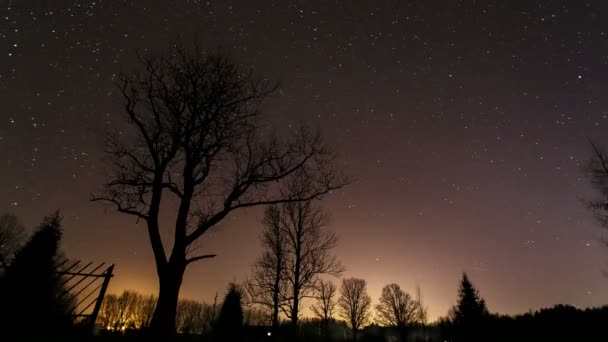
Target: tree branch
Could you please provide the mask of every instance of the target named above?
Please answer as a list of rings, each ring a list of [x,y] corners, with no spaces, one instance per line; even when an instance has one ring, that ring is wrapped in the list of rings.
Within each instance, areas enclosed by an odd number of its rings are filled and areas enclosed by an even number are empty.
[[[214,254],[210,254],[208,255],[203,255],[190,258],[189,257],[186,261],[186,264],[188,264],[201,260],[211,258],[213,258],[217,256]]]

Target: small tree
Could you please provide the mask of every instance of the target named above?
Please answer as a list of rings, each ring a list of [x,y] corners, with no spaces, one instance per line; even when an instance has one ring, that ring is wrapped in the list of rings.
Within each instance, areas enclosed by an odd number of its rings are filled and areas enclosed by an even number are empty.
[[[357,334],[359,330],[369,323],[370,318],[371,300],[370,296],[367,293],[365,280],[357,278],[348,278],[343,280],[341,288],[341,294],[338,303],[341,315],[346,321],[348,326],[352,329],[353,335],[353,339],[357,340]]]
[[[423,323],[426,316],[425,311],[421,303],[402,290],[398,284],[394,283],[384,286],[382,293],[379,299],[379,304],[375,306],[378,314],[378,322],[383,325],[397,328],[402,336],[402,341],[406,340],[408,328],[414,324]]]
[[[183,299],[178,302],[176,322],[177,326],[177,331],[185,335],[196,334],[200,334],[203,330],[203,304],[192,300]]]
[[[16,215],[12,214],[4,214],[0,216],[0,276],[5,268],[9,266],[15,254],[21,246],[24,238],[24,230]]]
[[[213,333],[218,317],[219,311],[218,298],[218,294],[216,293],[213,304],[203,304],[202,321],[202,335],[208,335]]]
[[[225,296],[220,311],[216,325],[216,334],[221,338],[227,341],[237,341],[242,337],[243,323],[242,294],[242,289],[234,283],[231,283]]]
[[[334,299],[336,292],[336,285],[330,281],[324,281],[320,280],[318,284],[318,288],[315,297],[316,303],[311,306],[311,309],[316,316],[321,320],[323,337],[327,338],[328,334],[329,324],[334,314],[336,303]]]
[[[478,291],[470,281],[465,272],[463,274],[458,293],[458,300],[457,305],[453,308],[452,321],[454,328],[455,338],[459,341],[481,341],[485,339],[485,327],[489,314],[485,302],[480,296]]]
[[[33,336],[43,334],[49,336],[59,336],[69,334],[73,323],[71,315],[72,303],[66,300],[61,278],[57,274],[56,263],[62,231],[61,226],[61,218],[58,212],[43,220],[30,239],[16,255],[6,272],[0,291],[1,300],[0,317],[0,331],[7,335]]]
[[[262,326],[267,327],[271,322],[271,315],[266,307],[260,307],[256,305],[249,305],[244,308],[244,325],[249,327],[254,326]]]

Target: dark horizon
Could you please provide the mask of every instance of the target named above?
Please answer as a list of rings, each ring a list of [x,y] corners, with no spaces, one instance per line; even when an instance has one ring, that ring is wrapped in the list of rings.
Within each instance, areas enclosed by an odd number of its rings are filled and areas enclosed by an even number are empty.
[[[63,247],[68,257],[117,264],[109,292],[131,289],[155,294],[157,282],[152,255],[143,225],[89,201],[89,194],[98,190],[104,180],[103,134],[106,129],[119,126],[122,102],[112,85],[113,74],[133,69],[135,49],[160,54],[177,35],[187,42],[194,37],[210,48],[220,46],[264,76],[281,82],[281,90],[264,105],[265,124],[285,136],[298,121],[319,128],[339,157],[339,165],[358,181],[327,197],[321,204],[332,214],[331,229],[341,237],[335,252],[347,268],[344,277],[365,278],[374,304],[383,286],[395,281],[411,294],[420,285],[431,320],[444,316],[456,301],[456,291],[461,272],[468,273],[492,312],[515,314],[563,303],[587,308],[607,304],[608,289],[603,271],[608,269],[608,254],[600,239],[604,233],[582,201],[596,196],[583,170],[592,153],[588,139],[604,144],[608,113],[605,101],[608,49],[607,5],[602,2],[544,1],[517,6],[494,1],[480,4],[468,1],[440,6],[421,1],[386,1],[379,4],[313,1],[292,1],[260,7],[246,1],[172,1],[137,1],[127,4],[85,2],[78,6],[62,1],[10,2],[1,5],[0,60],[0,99],[4,106],[0,127],[0,152],[4,157],[0,187],[3,191],[0,213],[14,212],[29,229],[57,208],[65,215]],[[219,255],[194,265],[186,272],[181,297],[209,302],[233,280],[244,281],[259,250],[261,208],[236,212],[200,240],[201,251]]]

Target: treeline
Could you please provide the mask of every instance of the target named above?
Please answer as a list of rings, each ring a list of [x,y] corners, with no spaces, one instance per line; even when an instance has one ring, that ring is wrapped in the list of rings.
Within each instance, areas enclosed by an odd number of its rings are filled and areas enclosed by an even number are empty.
[[[520,315],[513,316],[494,314],[489,312],[483,299],[465,274],[462,279],[458,294],[458,304],[451,309],[447,317],[439,320],[435,325],[437,329],[435,333],[443,340],[460,342],[493,341],[589,341],[607,341],[608,333],[605,328],[605,324],[608,320],[608,306],[582,310],[570,305],[560,305]]]
[[[557,305],[551,308],[546,308],[533,312],[514,316],[500,315],[491,315],[484,332],[489,340],[501,342],[514,341],[608,341],[608,332],[605,327],[608,320],[608,305],[597,308],[579,309],[571,305]]]
[[[144,295],[132,290],[125,290],[120,295],[114,294],[106,294],[97,319],[97,324],[101,329],[113,332],[126,333],[148,330],[156,305],[157,299],[156,295]],[[213,333],[218,319],[223,302],[218,303],[217,295],[214,304],[209,304],[187,299],[181,299],[178,303],[176,317],[176,326],[178,333],[185,335],[208,335]],[[242,326],[267,326],[269,314],[255,307],[248,307],[245,303],[241,303],[243,315]]]

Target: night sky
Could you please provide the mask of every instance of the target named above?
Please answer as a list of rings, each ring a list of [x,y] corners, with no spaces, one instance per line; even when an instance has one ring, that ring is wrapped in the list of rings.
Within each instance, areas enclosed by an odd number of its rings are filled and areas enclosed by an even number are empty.
[[[340,156],[339,163],[357,182],[323,200],[332,217],[331,228],[341,236],[336,252],[347,268],[346,275],[366,278],[374,302],[385,284],[395,281],[412,293],[419,283],[432,320],[445,314],[455,302],[459,276],[466,270],[493,312],[516,313],[560,303],[586,307],[608,303],[608,280],[601,272],[608,269],[608,251],[601,243],[602,232],[580,200],[594,196],[582,168],[591,155],[588,138],[608,144],[608,10],[607,1],[409,1],[401,0],[235,1],[139,0],[123,1],[1,0],[0,5],[0,201],[0,212],[14,212],[30,227],[59,207],[65,217],[64,250],[68,257],[117,264],[111,292],[128,288],[148,293],[157,291],[156,274],[144,225],[89,200],[89,193],[99,190],[104,178],[103,134],[109,127],[121,127],[121,100],[112,85],[113,74],[132,69],[135,50],[160,53],[179,35],[185,43],[197,38],[205,47],[229,49],[240,62],[254,66],[259,75],[282,82],[280,91],[264,105],[265,119],[280,134],[299,121],[318,127]],[[230,280],[244,281],[259,250],[261,209],[237,212],[201,240],[201,251],[219,255],[188,268],[181,296],[211,302],[216,292],[222,293]]]

